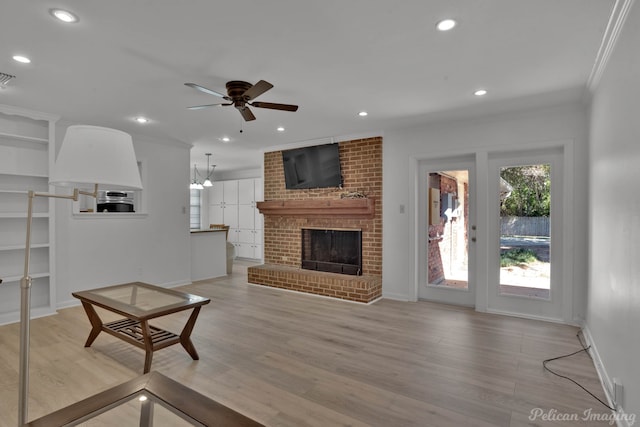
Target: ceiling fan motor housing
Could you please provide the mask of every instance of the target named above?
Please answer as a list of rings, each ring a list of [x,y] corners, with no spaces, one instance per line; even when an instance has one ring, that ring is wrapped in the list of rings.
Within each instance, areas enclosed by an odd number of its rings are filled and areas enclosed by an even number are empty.
[[[239,98],[244,100],[243,97],[244,93],[254,85],[247,82],[241,81],[228,81],[226,85],[228,96],[235,101]]]

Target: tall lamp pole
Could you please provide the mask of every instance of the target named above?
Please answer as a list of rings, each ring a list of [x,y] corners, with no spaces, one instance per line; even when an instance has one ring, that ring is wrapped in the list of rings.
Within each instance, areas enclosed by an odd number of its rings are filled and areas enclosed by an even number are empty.
[[[28,395],[29,373],[31,293],[32,281],[30,274],[30,253],[33,212],[33,201],[35,197],[59,198],[77,201],[80,194],[96,197],[99,184],[111,189],[142,189],[140,177],[131,136],[118,130],[93,126],[77,125],[68,128],[50,178],[50,184],[67,187],[74,187],[72,195],[63,195],[40,193],[28,190],[28,202],[24,267],[24,274],[20,282],[21,293],[20,312],[20,340],[18,426],[21,427],[28,423]],[[93,192],[83,191],[78,188],[93,188]]]
[[[24,267],[24,274],[20,282],[21,294],[20,317],[20,352],[19,375],[19,399],[18,403],[19,411],[19,426],[26,424],[28,417],[27,411],[29,368],[28,370],[30,348],[29,344],[30,330],[30,316],[31,306],[30,302],[31,296],[32,279],[29,274],[30,268],[30,256],[31,232],[33,213],[33,201],[35,197],[42,197],[66,199],[77,201],[80,194],[96,197],[98,185],[96,183],[93,193],[82,191],[76,188],[72,195],[59,195],[53,194],[37,193],[32,190],[28,191],[28,203]]]

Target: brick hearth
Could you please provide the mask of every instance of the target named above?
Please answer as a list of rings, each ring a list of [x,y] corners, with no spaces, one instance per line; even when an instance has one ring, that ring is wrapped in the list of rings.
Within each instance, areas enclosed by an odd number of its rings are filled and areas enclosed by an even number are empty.
[[[332,188],[326,189],[289,190],[285,189],[282,155],[280,151],[265,153],[264,158],[264,230],[264,252],[265,264],[248,268],[248,281],[251,283],[361,302],[371,302],[382,295],[382,137],[341,142],[339,146],[342,173],[344,183],[342,189]],[[350,229],[362,229],[362,277],[306,270],[301,269],[301,228]],[[344,214],[343,193],[359,192],[367,196],[367,208],[364,214]],[[299,206],[304,201],[306,206],[319,206],[317,211],[287,212],[286,208],[279,211],[273,207]]]
[[[368,275],[356,276],[307,270],[294,267],[273,264],[249,267],[248,278],[249,283],[260,284],[267,286],[309,293],[367,303],[380,297],[382,289],[381,277]]]

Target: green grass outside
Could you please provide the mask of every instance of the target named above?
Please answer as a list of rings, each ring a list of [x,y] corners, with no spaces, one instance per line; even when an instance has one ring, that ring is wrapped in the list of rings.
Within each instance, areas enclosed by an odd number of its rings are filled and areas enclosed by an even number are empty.
[[[501,267],[505,267],[536,262],[538,259],[534,251],[530,249],[520,248],[515,248],[507,251],[501,254],[501,259],[500,263]]]

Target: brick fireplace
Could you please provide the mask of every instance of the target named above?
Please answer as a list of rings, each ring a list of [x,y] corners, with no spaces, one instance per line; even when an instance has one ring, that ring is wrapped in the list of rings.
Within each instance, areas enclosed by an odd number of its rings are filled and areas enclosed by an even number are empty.
[[[280,151],[264,153],[264,201],[257,206],[264,215],[264,265],[249,267],[247,280],[251,283],[361,302],[371,302],[382,295],[382,137],[371,138],[340,142],[339,146],[343,183],[343,189],[334,188],[289,190],[285,189],[282,155]],[[302,229],[331,230],[357,230],[361,232],[361,275],[353,275],[322,271],[302,269]],[[341,198],[354,193],[363,194],[367,198]]]

